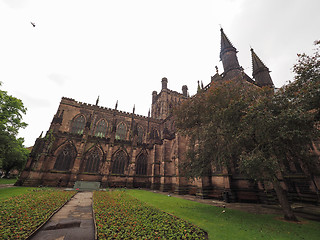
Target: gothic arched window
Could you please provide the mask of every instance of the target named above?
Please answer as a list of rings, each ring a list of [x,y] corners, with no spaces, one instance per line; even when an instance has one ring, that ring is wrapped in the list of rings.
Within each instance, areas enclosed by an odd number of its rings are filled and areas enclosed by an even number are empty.
[[[140,154],[136,161],[136,175],[146,175],[147,173],[147,156],[144,154]]]
[[[99,168],[99,167],[101,156],[100,152],[98,148],[95,148],[95,149],[89,152],[86,157],[86,160],[84,172],[94,173],[98,172]]]
[[[118,126],[116,132],[116,136],[114,137],[118,140],[125,140],[126,138],[126,126],[122,121]]]
[[[138,126],[137,130],[138,132],[138,143],[142,143],[143,142],[143,138],[144,132],[142,127]]]
[[[101,137],[105,137],[106,135],[107,129],[107,125],[108,125],[106,121],[104,119],[100,121],[99,121],[97,125],[96,124],[96,128],[95,131],[94,136]]]
[[[77,117],[73,120],[72,125],[71,133],[72,131],[72,133],[81,134],[79,135],[83,134],[84,129],[85,125],[85,119],[83,115],[81,115]]]
[[[60,152],[57,157],[56,160],[54,167],[55,170],[66,171],[67,171],[70,169],[71,165],[72,164],[75,157],[75,153],[71,145],[66,145]]]
[[[112,173],[117,174],[124,174],[125,167],[127,163],[128,158],[126,153],[123,151],[118,151],[113,157],[112,169]]]
[[[153,128],[151,132],[151,139],[159,139],[159,134],[157,129]]]

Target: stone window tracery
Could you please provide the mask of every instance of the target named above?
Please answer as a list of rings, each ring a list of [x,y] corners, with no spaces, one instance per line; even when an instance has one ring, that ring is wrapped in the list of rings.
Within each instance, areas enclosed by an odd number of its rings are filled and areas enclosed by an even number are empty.
[[[147,156],[144,154],[140,154],[136,161],[136,175],[147,175]]]
[[[100,152],[98,148],[95,148],[95,149],[89,152],[87,156],[86,163],[85,167],[84,172],[92,173],[96,173],[98,172],[101,158],[101,156]]]
[[[107,129],[107,125],[108,127],[107,120],[106,122],[103,118],[103,120],[101,120],[97,123],[95,131],[94,136],[101,137],[105,137],[106,135]]]
[[[72,127],[71,132],[77,134],[81,135],[81,133],[82,135],[84,130],[85,124],[85,119],[83,115],[81,115],[77,117],[73,120],[72,125]]]
[[[112,171],[110,171],[114,174],[124,174],[125,166],[126,168],[128,158],[126,153],[123,151],[119,151],[113,156]]]
[[[56,160],[54,167],[55,170],[63,171],[67,171],[70,169],[71,165],[72,164],[75,157],[75,153],[71,145],[66,145],[60,152],[57,157]]]
[[[126,127],[124,123],[122,121],[118,126],[116,132],[115,138],[118,140],[125,140],[126,138]]]

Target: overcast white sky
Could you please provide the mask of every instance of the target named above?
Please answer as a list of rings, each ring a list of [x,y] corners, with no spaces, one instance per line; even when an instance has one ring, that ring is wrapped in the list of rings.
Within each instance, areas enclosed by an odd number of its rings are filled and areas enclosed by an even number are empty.
[[[197,80],[202,80],[205,85],[210,82],[210,76],[215,74],[215,65],[219,66],[220,74],[223,70],[219,60],[220,42],[220,23],[229,38],[237,49],[240,64],[248,75],[252,76],[250,49],[250,45],[269,68],[276,87],[280,87],[293,78],[292,67],[297,58],[296,54],[303,52],[312,53],[314,39],[320,39],[320,0],[173,0],[42,0],[0,0],[0,80],[3,84],[2,89],[23,101],[28,110],[24,120],[30,125],[18,135],[24,137],[26,146],[31,146],[42,131],[46,132],[57,109],[62,96],[73,98],[80,101],[94,104],[100,94],[100,105],[113,108],[118,99],[118,109],[131,112],[135,103],[137,114],[146,115],[151,104],[151,94],[153,90],[160,91],[162,77],[168,77],[168,88],[181,92],[182,85],[187,84],[191,96],[196,92]],[[35,23],[37,27],[32,27],[30,21]]]

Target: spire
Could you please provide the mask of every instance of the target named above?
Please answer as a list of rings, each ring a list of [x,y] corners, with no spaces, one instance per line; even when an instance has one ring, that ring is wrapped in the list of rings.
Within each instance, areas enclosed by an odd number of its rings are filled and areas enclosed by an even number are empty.
[[[220,58],[222,61],[222,55],[227,51],[231,51],[229,50],[237,52],[236,48],[233,46],[231,42],[225,34],[223,30],[223,28],[220,29],[221,33],[221,45]]]
[[[117,110],[118,105],[118,101],[117,99],[115,106],[115,110]]]
[[[150,118],[150,107],[148,113],[148,118]]]
[[[239,64],[237,56],[237,51],[225,34],[222,28],[220,29],[221,33],[221,44],[220,59],[222,62],[224,70],[224,76],[226,80],[231,79],[236,77],[237,78],[241,73],[241,69],[242,69]]]
[[[135,105],[134,103],[133,110],[133,115],[135,112]]]
[[[256,54],[253,49],[252,47],[250,50],[251,51],[252,61],[253,75],[254,75],[258,72],[263,69],[269,71],[269,70],[262,61]]]
[[[251,52],[252,60],[252,64],[253,74],[252,72],[253,77],[255,80],[257,85],[261,87],[266,86],[268,86],[273,87],[274,85],[269,73],[270,72],[269,70],[262,61],[256,54],[253,49],[252,47],[250,50]]]

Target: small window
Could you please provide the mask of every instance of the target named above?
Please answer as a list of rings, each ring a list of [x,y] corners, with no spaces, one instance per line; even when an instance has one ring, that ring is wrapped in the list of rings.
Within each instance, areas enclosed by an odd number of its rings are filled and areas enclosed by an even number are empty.
[[[106,136],[107,128],[107,122],[104,120],[100,120],[102,121],[99,121],[97,125],[96,124],[96,128],[95,131],[94,136],[100,137],[104,137]]]
[[[118,126],[116,132],[116,136],[114,137],[118,140],[125,140],[126,138],[126,128],[125,124],[121,122]]]
[[[85,119],[83,115],[81,115],[77,117],[73,120],[72,127],[72,128],[71,132],[77,134],[81,135],[81,133],[82,135],[84,130],[85,124]]]

